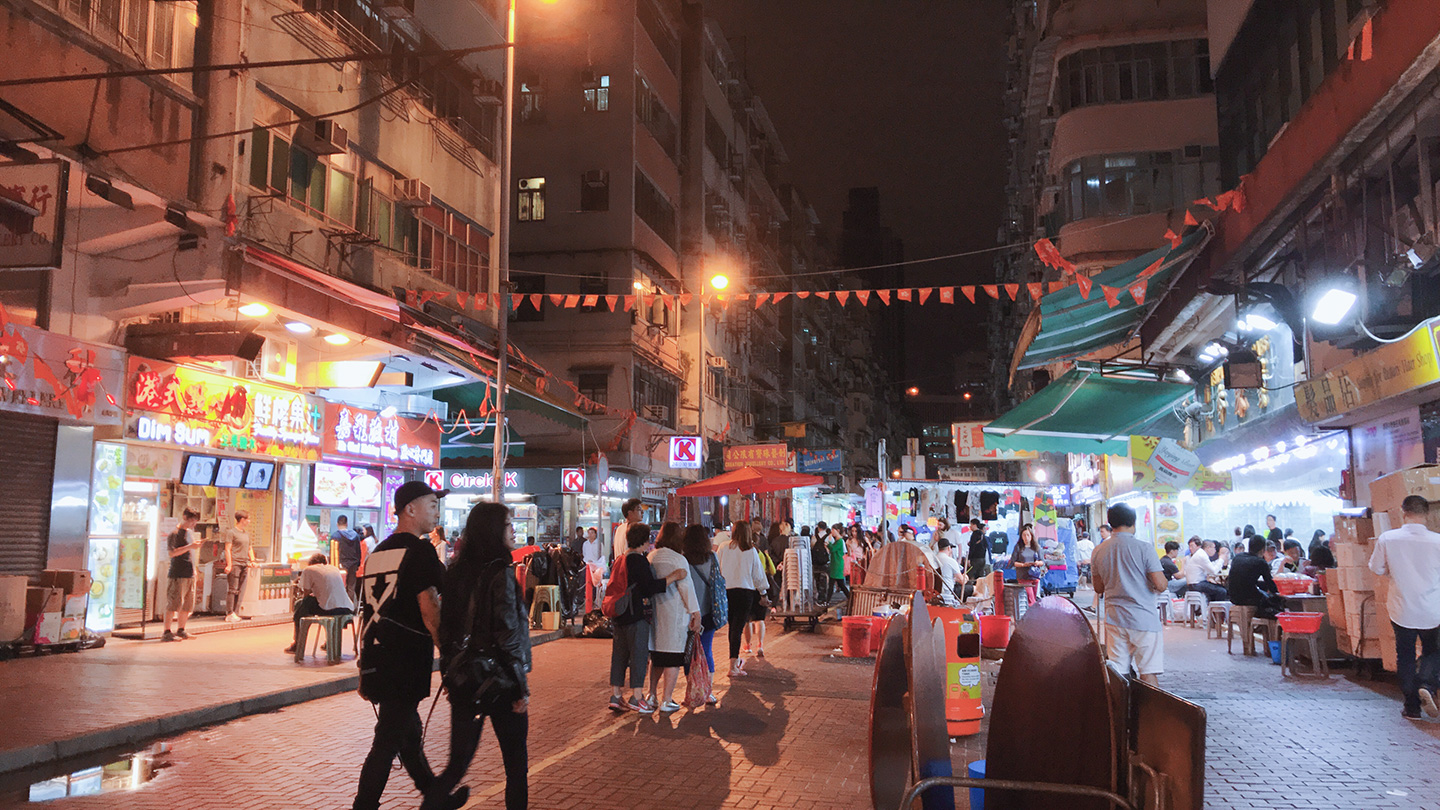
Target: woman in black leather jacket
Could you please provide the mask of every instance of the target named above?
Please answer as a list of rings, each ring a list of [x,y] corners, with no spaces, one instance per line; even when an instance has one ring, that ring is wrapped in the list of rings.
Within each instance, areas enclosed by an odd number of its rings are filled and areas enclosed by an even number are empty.
[[[469,515],[456,555],[445,576],[441,610],[440,639],[442,664],[452,667],[469,631],[471,648],[492,656],[516,686],[499,699],[478,705],[467,695],[451,694],[451,744],[448,765],[428,790],[422,810],[450,806],[464,795],[451,793],[467,771],[479,743],[485,717],[489,715],[500,747],[506,775],[506,810],[523,810],[528,805],[528,686],[526,674],[530,670],[531,652],[528,623],[515,572],[511,566],[514,531],[507,506],[488,502],[477,504]],[[474,601],[473,623],[466,627]]]

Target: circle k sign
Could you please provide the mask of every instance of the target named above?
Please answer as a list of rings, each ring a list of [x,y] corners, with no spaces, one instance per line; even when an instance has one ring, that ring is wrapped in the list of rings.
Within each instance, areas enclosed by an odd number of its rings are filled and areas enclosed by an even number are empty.
[[[701,465],[699,445],[699,438],[691,436],[675,436],[670,438],[670,451],[669,466],[673,469],[699,469]]]
[[[426,470],[424,473],[424,483],[432,489],[437,490],[444,489],[444,472],[440,470]]]
[[[585,470],[582,468],[562,468],[562,493],[585,493]]]

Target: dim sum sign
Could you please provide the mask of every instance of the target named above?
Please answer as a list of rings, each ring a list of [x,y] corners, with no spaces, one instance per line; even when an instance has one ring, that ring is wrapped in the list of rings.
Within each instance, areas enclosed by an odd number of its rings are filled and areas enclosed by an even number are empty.
[[[127,369],[125,434],[129,439],[199,449],[210,449],[307,460],[319,459],[325,415],[324,400],[251,380],[243,380],[164,362],[131,356]]]

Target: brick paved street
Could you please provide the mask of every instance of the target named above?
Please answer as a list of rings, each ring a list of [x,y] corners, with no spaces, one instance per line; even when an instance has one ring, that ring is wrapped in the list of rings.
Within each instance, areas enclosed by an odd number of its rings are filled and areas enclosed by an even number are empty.
[[[576,638],[537,647],[530,743],[532,808],[868,808],[865,762],[865,723],[871,668],[827,659],[838,637],[796,633],[771,636],[768,661],[752,664],[754,674],[727,693],[720,678],[721,707],[660,717],[616,716],[602,709],[610,643]],[[1167,671],[1161,684],[1209,711],[1207,808],[1440,808],[1440,724],[1402,721],[1394,683],[1368,681],[1343,671],[1326,683],[1284,679],[1268,659],[1226,655],[1223,641],[1204,640],[1201,630],[1177,627],[1167,630]],[[62,800],[55,808],[290,807],[347,807],[373,722],[369,706],[346,693],[174,736],[167,766],[154,781],[133,792]],[[467,780],[475,791],[471,807],[500,807],[501,767],[489,734]],[[0,808],[24,804],[28,782],[55,774],[43,772],[0,781]],[[447,749],[448,722],[443,704],[430,723],[427,749],[437,764]],[[956,770],[983,755],[984,733],[953,747]],[[398,770],[385,806],[414,807],[419,802]]]

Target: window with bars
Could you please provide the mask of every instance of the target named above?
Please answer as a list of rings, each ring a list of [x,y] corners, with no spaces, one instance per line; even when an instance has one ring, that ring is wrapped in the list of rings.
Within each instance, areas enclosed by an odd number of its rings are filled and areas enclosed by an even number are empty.
[[[637,0],[636,13],[640,24],[671,70],[678,72],[680,59],[680,45],[678,37],[669,23],[656,0]],[[665,1],[664,6],[668,9],[672,8],[672,3]]]
[[[544,89],[539,76],[534,73],[521,78],[517,85],[515,102],[519,121],[523,123],[539,123],[544,121],[545,99]]]
[[[518,191],[516,201],[517,217],[519,221],[543,221],[546,215],[545,200],[545,178],[524,178],[518,181]]]
[[[601,405],[608,404],[608,383],[609,371],[598,370],[600,371],[581,371],[576,374],[576,384],[580,394]]]
[[[183,67],[191,64],[193,33],[197,16],[197,3],[192,0],[179,0],[175,2],[153,2],[149,0],[44,0],[45,4],[56,10],[98,39],[111,44],[150,67]],[[166,77],[188,86],[189,76],[177,75]],[[188,24],[179,30],[176,26],[177,15]]]
[[[601,75],[599,76],[589,76],[582,82],[583,102],[583,112],[605,112],[609,110],[610,102],[610,75]]]
[[[636,73],[636,117],[645,127],[672,159],[676,158],[678,142],[678,128],[672,115],[664,106],[655,90],[641,74]]]
[[[635,171],[635,214],[670,246],[677,249],[677,229],[675,209],[644,173],[637,167]]]
[[[1213,92],[1210,74],[1208,43],[1204,38],[1177,41],[1144,43],[1087,49],[1061,57],[1057,73],[1057,99],[1060,113],[1088,105],[1137,101],[1191,98]]]
[[[517,273],[510,276],[514,293],[525,296],[536,295],[544,295],[546,291],[545,277],[543,275]],[[543,298],[539,306],[533,306],[528,299],[519,306],[511,309],[510,320],[517,322],[542,322],[544,319]]]
[[[1067,191],[1064,201],[1065,222],[1070,222],[1091,217],[1140,215],[1167,211],[1182,207],[1199,198],[1219,194],[1218,148],[1192,146],[1176,151],[1086,157],[1072,162],[1065,167],[1063,176]]]
[[[674,427],[678,390],[678,383],[676,379],[665,373],[647,365],[637,364],[634,370],[634,409],[642,418],[669,427]]]
[[[418,266],[440,281],[465,292],[487,292],[489,288],[489,237],[483,230],[469,223],[461,216],[437,205],[431,205],[419,210],[419,257]]]

